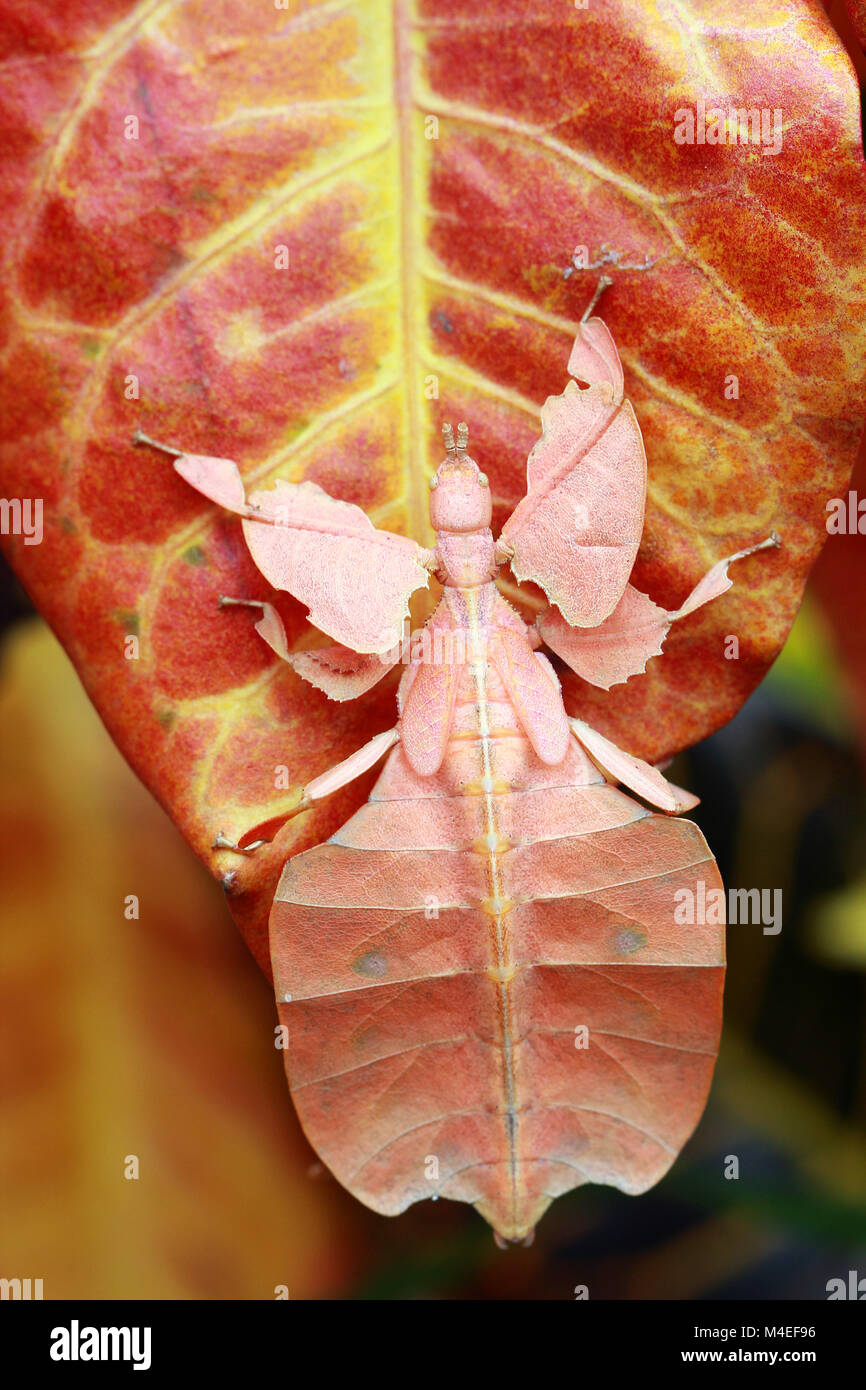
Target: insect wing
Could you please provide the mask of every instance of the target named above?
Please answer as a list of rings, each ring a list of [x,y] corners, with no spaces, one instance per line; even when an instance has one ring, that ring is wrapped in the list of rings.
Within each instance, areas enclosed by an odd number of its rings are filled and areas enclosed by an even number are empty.
[[[646,461],[640,429],[629,402],[622,397],[622,370],[611,335],[599,319],[580,325],[569,366],[591,382],[583,391],[572,380],[561,395],[548,398],[542,410],[542,436],[530,454],[527,467],[528,493],[503,527],[502,536],[511,554],[511,565],[517,579],[537,582],[573,627],[594,627],[610,615],[622,595],[636,557],[643,525],[646,485]]]
[[[236,465],[229,460],[185,455],[175,461],[176,471],[207,498],[242,515],[245,539],[256,566],[275,588],[287,591],[307,605],[311,622],[337,641],[361,653],[387,653],[400,639],[411,593],[429,583],[424,550],[413,540],[375,528],[361,508],[333,498],[313,482],[294,484],[279,480],[272,489],[255,491],[245,500],[242,480]]]
[[[461,668],[457,663],[424,661],[408,673],[411,677],[401,716],[401,739],[404,753],[412,768],[421,776],[432,776],[441,766],[450,734]]]
[[[545,764],[554,765],[561,763],[567,750],[570,734],[556,676],[546,657],[533,651],[524,637],[516,632],[500,630],[491,641],[491,656],[505,684],[516,713],[535,751]]]

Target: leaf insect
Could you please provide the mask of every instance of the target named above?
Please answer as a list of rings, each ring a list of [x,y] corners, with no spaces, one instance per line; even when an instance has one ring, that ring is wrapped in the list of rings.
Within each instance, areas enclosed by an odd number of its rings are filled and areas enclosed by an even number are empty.
[[[399,682],[397,724],[298,790],[294,816],[386,759],[368,802],[327,842],[286,860],[270,915],[270,945],[280,1023],[288,1025],[287,1077],[307,1137],[341,1183],[371,1208],[389,1216],[426,1197],[473,1203],[502,1243],[527,1240],[553,1198],[588,1181],[644,1193],[668,1170],[702,1114],[718,1047],[725,958],[723,925],[683,928],[674,917],[678,891],[722,888],[718,870],[699,828],[678,816],[698,800],[568,712],[544,645],[586,681],[605,690],[645,670],[673,626],[730,588],[729,564],[780,542],[775,534],[716,563],[677,610],[665,610],[629,583],[644,525],[647,460],[613,337],[592,308],[609,281],[604,276],[576,332],[565,389],[542,408],[542,435],[527,458],[527,492],[494,540],[489,480],[469,455],[467,425],[443,426],[445,455],[429,483],[434,549],[374,527],[363,511],[312,484],[280,482],[247,495],[237,465],[224,459],[179,453],[174,468],[199,493],[239,516],[251,557],[271,585],[301,600],[334,646],[292,653],[274,605],[259,603],[258,634],[297,674],[336,701],[360,697],[399,660],[409,597],[437,574],[443,593]],[[498,590],[495,576],[507,561],[517,579],[539,584],[549,602],[530,628]]]

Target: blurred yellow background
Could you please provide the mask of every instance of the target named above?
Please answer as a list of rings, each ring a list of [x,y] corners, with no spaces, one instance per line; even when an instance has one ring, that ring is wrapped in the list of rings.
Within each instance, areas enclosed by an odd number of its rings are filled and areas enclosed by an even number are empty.
[[[351,1230],[337,1217],[328,1184],[308,1174],[314,1159],[292,1115],[275,1041],[271,991],[238,937],[216,886],[110,742],[60,647],[38,619],[29,619],[6,636],[0,687],[0,881],[2,896],[2,1126],[0,1142],[0,1275],[43,1278],[45,1297],[273,1298],[275,1285],[287,1285],[291,1297],[323,1296],[340,1288],[353,1266]],[[127,1154],[139,1157],[139,1179],[124,1177]],[[125,915],[128,894],[139,898],[138,920]]]

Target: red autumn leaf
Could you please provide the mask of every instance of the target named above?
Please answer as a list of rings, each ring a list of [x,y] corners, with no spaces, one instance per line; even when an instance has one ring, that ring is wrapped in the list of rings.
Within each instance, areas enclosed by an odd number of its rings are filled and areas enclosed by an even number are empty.
[[[842,46],[812,4],[726,3],[659,18],[634,0],[583,10],[520,0],[383,6],[270,8],[255,0],[161,8],[145,15],[121,0],[106,0],[50,18],[38,7],[5,11],[10,60],[0,74],[8,258],[4,278],[4,495],[45,499],[44,542],[10,537],[12,561],[66,646],[117,742],[223,881],[250,944],[266,966],[266,913],[284,855],[323,840],[362,801],[369,779],[319,807],[280,844],[241,864],[210,848],[218,831],[235,839],[279,815],[288,783],[303,783],[394,722],[392,678],[352,703],[336,705],[297,678],[260,642],[244,609],[218,610],[216,596],[273,597],[247,556],[237,520],[201,503],[158,454],[130,446],[137,427],[193,453],[236,458],[248,487],[306,480],[363,509],[376,525],[427,541],[426,494],[441,412],[467,420],[502,523],[524,493],[525,461],[538,436],[542,400],[563,388],[574,331],[602,265],[616,277],[604,306],[646,445],[650,488],[634,585],[672,612],[716,560],[778,531],[783,550],[743,561],[730,594],[674,627],[663,658],[610,694],[568,680],[570,707],[630,752],[654,760],[703,736],[731,716],[780,650],[824,534],[824,499],[845,487],[863,415],[862,332],[849,309],[863,295],[866,200],[856,86]],[[304,604],[279,600],[291,648],[310,644]],[[729,143],[739,109],[756,106],[745,143]],[[728,634],[739,638],[738,660],[718,660]]]

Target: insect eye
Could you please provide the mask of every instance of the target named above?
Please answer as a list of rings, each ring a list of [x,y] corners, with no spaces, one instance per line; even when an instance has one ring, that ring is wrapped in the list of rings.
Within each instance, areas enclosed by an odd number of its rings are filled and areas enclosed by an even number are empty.
[[[438,485],[438,476],[434,473],[429,480],[429,489],[431,490],[435,489]]]
[[[480,486],[485,487],[489,487],[489,480],[486,474],[482,472],[478,476],[478,482]]]

